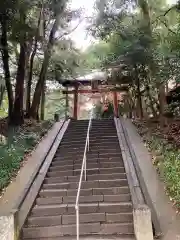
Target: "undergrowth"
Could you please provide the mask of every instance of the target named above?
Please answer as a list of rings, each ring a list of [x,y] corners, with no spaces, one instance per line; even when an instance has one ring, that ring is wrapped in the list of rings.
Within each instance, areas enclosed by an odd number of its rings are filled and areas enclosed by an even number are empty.
[[[140,132],[143,137],[144,141],[146,145],[153,154],[153,163],[155,166],[160,176],[163,180],[165,183],[166,192],[175,206],[176,206],[179,212],[180,208],[180,150],[177,149],[174,145],[169,143],[164,139],[152,134],[147,134]]]
[[[40,123],[35,123],[28,121],[25,125],[20,128],[16,129],[9,129],[8,134],[8,136],[6,137],[1,136],[0,141],[0,193],[6,187],[11,180],[17,173],[20,168],[25,155],[26,154],[32,151],[32,150],[46,133],[47,133],[48,129],[52,126],[52,122],[48,121]]]

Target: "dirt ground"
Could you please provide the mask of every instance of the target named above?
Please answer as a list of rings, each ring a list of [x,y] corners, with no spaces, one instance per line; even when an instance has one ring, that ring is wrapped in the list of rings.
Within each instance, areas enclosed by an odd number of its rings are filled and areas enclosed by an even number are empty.
[[[169,143],[174,144],[172,145],[176,148],[180,148],[180,119],[169,119],[167,125],[162,128],[159,123],[159,121],[154,120],[156,119],[152,119],[147,121],[141,120],[134,120],[134,124],[138,127],[139,131],[139,132],[143,137],[144,133],[151,133],[156,136],[166,140]]]

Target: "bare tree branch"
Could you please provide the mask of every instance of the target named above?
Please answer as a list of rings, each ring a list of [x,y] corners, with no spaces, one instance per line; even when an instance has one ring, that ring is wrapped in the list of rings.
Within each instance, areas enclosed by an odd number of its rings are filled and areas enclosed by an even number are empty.
[[[175,32],[170,28],[168,26],[166,22],[162,20],[160,20],[165,26],[168,30],[169,31],[174,34],[176,34],[176,32]]]
[[[64,37],[65,36],[69,35],[75,31],[79,26],[85,18],[84,18],[82,19],[81,19],[77,25],[72,29],[69,31],[64,33],[57,38],[58,39],[60,39]]]
[[[152,24],[156,22],[156,21],[162,17],[165,17],[168,13],[174,9],[176,9],[178,5],[176,4],[174,5],[165,11],[164,14],[159,15],[152,23]]]

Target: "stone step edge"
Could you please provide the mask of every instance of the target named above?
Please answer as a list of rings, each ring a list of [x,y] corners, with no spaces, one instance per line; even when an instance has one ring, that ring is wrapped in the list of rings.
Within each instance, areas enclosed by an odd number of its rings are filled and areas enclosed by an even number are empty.
[[[111,202],[103,203],[99,202],[101,203],[79,203],[79,208],[81,207],[96,206],[122,206],[122,207],[125,206],[133,206],[131,201],[129,202],[123,202],[117,203]],[[33,209],[33,210],[40,209],[47,209],[47,207],[50,208],[55,209],[53,208],[64,207],[75,207],[75,204],[54,204],[52,205],[35,205]]]
[[[89,184],[93,184],[98,183],[96,184],[101,183],[107,183],[107,184],[109,183],[121,181],[119,182],[127,182],[127,178],[123,178],[125,179],[116,179],[100,180],[96,180],[82,181],[82,184],[87,184],[85,183]],[[78,185],[79,183],[79,181],[75,182],[71,182],[55,183],[44,183],[42,187],[45,186],[53,186],[51,187],[56,186],[61,186],[69,184],[71,185],[76,184]]]
[[[121,189],[129,189],[129,186],[119,186],[121,187],[116,187],[102,188],[94,188],[82,189],[87,191],[91,191],[93,192],[93,190],[99,190],[97,189],[101,190],[118,189],[116,188]],[[44,192],[62,192],[73,191],[77,189],[72,190],[74,189],[65,190],[65,189],[58,190],[60,189],[41,189],[40,193],[41,191]],[[113,194],[116,195],[118,194]],[[91,194],[93,195],[95,194]],[[97,195],[96,193],[95,195]]]
[[[81,204],[92,203],[98,202],[96,203],[102,202],[106,203],[113,202],[115,203],[124,202],[124,200],[119,200],[121,198],[128,198],[128,196],[131,200],[131,194],[129,193],[123,193],[125,194],[111,195],[98,195],[84,196],[80,196],[79,200]],[[36,198],[36,205],[51,205],[51,203],[46,204],[44,203],[39,204],[37,203],[43,200],[52,201],[52,202],[55,201],[59,202],[53,204],[66,204],[67,201],[68,203],[68,199],[69,197],[69,201],[76,200],[76,196],[67,196],[53,197],[55,196],[49,197],[51,196],[44,197],[38,196],[40,197]],[[89,198],[91,200],[87,201],[85,200]],[[115,198],[115,200],[112,201],[113,198]],[[111,201],[109,200],[106,199],[111,199]],[[94,197],[94,199],[91,198]],[[117,197],[118,200],[116,200]]]
[[[107,221],[107,219],[109,216],[112,217],[117,217],[121,216],[122,218],[125,217],[132,217],[132,222],[133,220],[133,212],[131,213],[107,213],[103,212],[105,213],[83,213],[80,215],[81,219],[80,220],[81,223],[90,223],[97,222],[97,221],[96,217],[101,216],[103,216],[103,220],[98,221],[99,222],[106,223],[104,222],[111,223],[130,223],[130,221],[126,221],[126,220],[122,222],[115,221],[116,219],[112,222],[111,221]],[[61,214],[63,215],[55,216],[29,216],[27,223],[25,226],[32,226],[31,222],[40,220],[52,220],[50,219],[56,220],[61,222],[61,223],[57,225],[65,225],[74,224],[72,223],[66,223],[68,222],[63,223],[63,217],[66,218],[73,218],[75,221],[76,214],[72,214],[66,215],[68,214]],[[92,215],[94,219],[92,220]],[[89,220],[86,219],[90,218],[89,219]],[[82,220],[85,219],[87,220]],[[53,226],[55,225],[50,225]]]
[[[125,170],[124,166],[120,167],[108,168],[91,168],[87,169],[87,171],[100,170],[105,170],[103,169],[108,170],[114,169],[112,170],[116,169],[114,170],[118,169],[116,170],[120,169],[124,169]],[[57,172],[57,173],[66,172],[72,171],[75,172],[73,171],[77,172],[81,172],[81,169],[76,169],[74,170],[60,171],[48,171],[48,173]]]
[[[114,225],[112,226],[116,225],[121,226],[127,225],[126,226],[128,225],[131,226],[134,224],[132,223],[102,223],[102,224],[99,222],[95,222],[91,223],[84,223],[79,226],[82,227],[84,226],[82,225],[90,226],[94,224],[99,224],[103,226],[110,226]],[[44,229],[42,228],[48,229],[46,228],[60,227],[64,226],[73,227],[77,225],[75,224],[70,224],[66,225],[58,225],[54,226],[42,227],[32,227],[24,226],[24,229],[34,230],[39,229]]]

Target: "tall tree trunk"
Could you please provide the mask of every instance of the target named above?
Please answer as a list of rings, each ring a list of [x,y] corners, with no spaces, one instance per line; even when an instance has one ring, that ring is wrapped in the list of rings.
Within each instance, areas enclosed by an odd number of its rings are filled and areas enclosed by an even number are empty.
[[[147,104],[146,103],[144,98],[142,98],[142,102],[143,112],[143,116],[147,121],[149,119],[148,108]]]
[[[40,27],[42,14],[43,8],[41,8],[41,9],[38,21],[37,29],[34,41],[34,46],[33,51],[30,58],[29,70],[27,86],[27,90],[26,107],[27,117],[29,117],[30,113],[29,115],[31,104],[31,89],[32,83],[33,71],[34,59],[37,51],[38,43],[38,39]]]
[[[149,8],[148,1],[146,0],[138,0],[138,4],[140,8],[143,15],[143,18],[144,22],[143,22],[148,35],[151,36],[152,36],[151,22]]]
[[[46,76],[49,63],[49,61],[51,57],[52,49],[54,45],[55,35],[59,25],[59,18],[60,18],[59,14],[56,18],[56,19],[51,30],[47,47],[44,54],[44,60],[42,65],[40,74],[38,82],[37,82],[34,94],[32,103],[29,114],[30,116],[31,117],[36,119],[37,117],[40,103],[42,91],[42,87],[43,88]]]
[[[20,48],[20,52],[18,66],[16,80],[15,94],[15,98],[13,112],[11,122],[11,124],[16,125],[21,125],[24,121],[23,101],[24,89],[25,70],[26,66],[26,44],[25,42],[21,44]]]
[[[44,81],[44,85],[42,89],[41,104],[41,112],[40,116],[41,120],[44,120],[45,114],[45,97],[46,85]]]
[[[136,92],[137,100],[138,114],[141,120],[142,118],[143,120],[143,114],[142,99],[140,87],[140,82],[138,74],[137,66],[134,66],[135,70],[136,82]]]
[[[7,31],[7,27],[6,14],[2,15],[4,16],[0,16],[1,30],[2,32],[0,42],[1,40],[1,50],[3,66],[5,80],[6,90],[7,88],[8,102],[8,114],[9,122],[12,116],[13,108],[13,91],[11,81],[9,65],[9,53],[8,48]]]
[[[26,65],[25,78],[25,85],[24,89],[25,87],[24,96],[24,110],[26,110],[26,116],[27,114],[27,109],[26,105],[27,105],[28,92],[28,88],[29,74],[29,70],[30,66],[29,61],[30,63],[30,57],[32,50],[33,39],[31,39],[27,45],[26,61]]]
[[[154,104],[150,91],[149,86],[146,86],[147,97],[148,97],[150,102],[150,106],[152,113],[155,118],[157,118],[157,113],[155,109]]]
[[[18,62],[17,74],[16,78],[15,95],[15,99],[14,104],[12,117],[11,122],[12,125],[21,125],[24,121],[23,101],[24,93],[24,83],[26,68],[26,55],[27,51],[26,38],[26,33],[24,32],[21,38],[19,59]],[[21,13],[21,20],[22,24],[25,24],[25,17],[24,13]]]
[[[169,91],[168,80],[165,85],[166,95]]]
[[[0,108],[1,108],[3,101],[3,99],[5,91],[5,87],[6,86],[2,85],[0,87]]]
[[[27,85],[27,93],[26,104],[26,108],[27,116],[29,116],[30,107],[31,103],[31,90],[32,82],[33,70],[34,58],[36,54],[37,50],[37,45],[38,41],[36,39],[35,41],[34,48],[30,58],[29,71]]]
[[[166,125],[165,109],[167,105],[166,98],[165,90],[165,86],[164,84],[160,84],[159,87],[159,107],[160,123],[163,128],[165,124]]]

